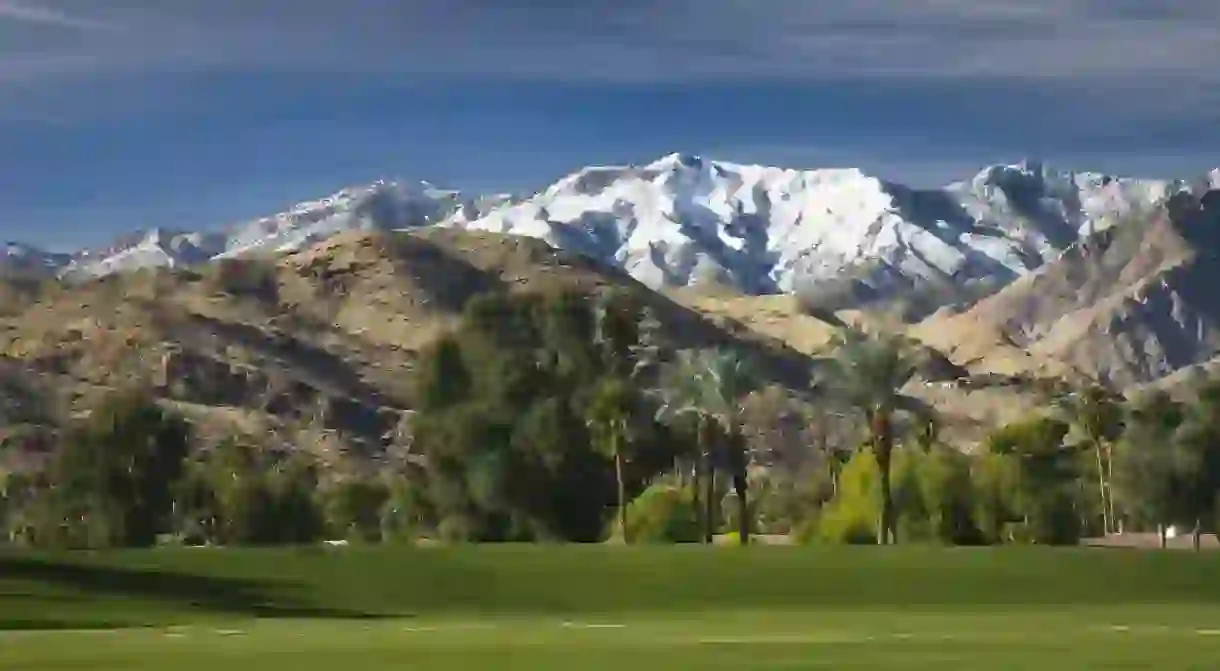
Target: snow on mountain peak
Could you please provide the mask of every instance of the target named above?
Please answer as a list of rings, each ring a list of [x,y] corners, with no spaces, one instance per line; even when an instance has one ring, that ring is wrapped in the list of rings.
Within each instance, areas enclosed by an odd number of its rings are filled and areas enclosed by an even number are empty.
[[[687,153],[672,153],[642,165],[592,166],[575,171],[528,198],[505,195],[472,197],[428,183],[387,180],[345,188],[321,199],[299,203],[281,213],[244,222],[216,232],[192,233],[153,228],[128,237],[104,252],[78,255],[60,264],[66,277],[87,277],[144,265],[180,265],[260,251],[292,251],[345,230],[406,228],[436,225],[531,236],[618,265],[649,286],[690,285],[711,280],[754,293],[793,291],[851,279],[868,294],[879,297],[928,285],[1002,284],[1043,264],[1087,233],[1112,225],[1128,212],[1158,203],[1182,182],[1117,178],[1096,173],[1063,171],[1036,160],[987,167],[968,180],[939,189],[914,189],[848,168],[805,170],[733,163]],[[1220,185],[1219,169],[1208,176],[1209,184]]]
[[[460,222],[466,228],[530,235],[620,265],[648,285],[687,285],[710,279],[757,293],[792,290],[812,281],[835,280],[851,270],[875,288],[895,283],[904,285],[936,278],[959,280],[1009,278],[1045,261],[1071,241],[1047,228],[1080,227],[1082,194],[1096,180],[1055,177],[1043,164],[1030,162],[988,169],[957,191],[919,191],[892,184],[852,168],[801,170],[729,163],[678,152],[639,167],[603,166],[576,171],[531,199],[493,210],[484,218]],[[1012,218],[1046,208],[1032,225],[1011,226]]]

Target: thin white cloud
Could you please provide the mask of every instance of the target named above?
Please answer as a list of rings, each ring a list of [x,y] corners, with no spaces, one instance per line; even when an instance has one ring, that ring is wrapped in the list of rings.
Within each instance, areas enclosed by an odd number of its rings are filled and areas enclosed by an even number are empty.
[[[1074,114],[1097,105],[1116,116],[1182,116],[1215,106],[1220,81],[1220,1],[1208,0],[858,0],[843,2],[775,0],[623,0],[611,4],[486,0],[135,0],[116,8],[96,0],[41,0],[39,5],[0,0],[0,17],[95,23],[78,17],[85,9],[104,12],[107,22],[127,26],[127,35],[92,34],[71,43],[32,43],[28,36],[17,50],[4,47],[21,40],[0,22],[0,80],[35,82],[100,75],[224,71],[376,74],[405,78],[513,78],[582,84],[811,83],[842,80],[874,81],[887,86],[1000,85],[1044,92]]]
[[[0,22],[12,22],[52,26],[86,31],[103,30],[112,30],[117,27],[112,24],[105,22],[70,14],[44,6],[25,3],[12,0],[0,0]]]
[[[836,3],[779,0],[624,0],[605,10],[592,3],[511,3],[504,0],[310,0],[242,2],[231,0],[145,0],[144,10],[126,2],[125,15],[145,24],[143,39],[100,41],[67,50],[93,55],[95,68],[117,70],[180,68],[307,69],[451,75],[497,75],[585,81],[590,78],[623,82],[860,77],[942,78],[1005,77],[1056,80],[1174,75],[1217,80],[1220,60],[1220,4],[1212,0],[1159,0],[1152,9],[1129,0],[858,0]],[[60,0],[55,9],[0,0],[0,14],[68,25],[96,25],[57,7],[98,5]]]

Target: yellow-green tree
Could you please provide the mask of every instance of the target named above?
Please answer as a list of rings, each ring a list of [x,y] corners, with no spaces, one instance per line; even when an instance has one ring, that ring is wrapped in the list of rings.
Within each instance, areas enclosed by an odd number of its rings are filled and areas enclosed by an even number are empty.
[[[897,542],[897,518],[892,489],[891,469],[896,439],[896,417],[905,414],[929,423],[933,414],[925,404],[903,393],[903,387],[917,375],[921,352],[912,340],[898,334],[844,327],[832,339],[830,355],[816,361],[811,385],[815,394],[830,402],[844,403],[860,412],[867,426],[870,446],[878,472],[881,501],[878,542],[882,544]]]

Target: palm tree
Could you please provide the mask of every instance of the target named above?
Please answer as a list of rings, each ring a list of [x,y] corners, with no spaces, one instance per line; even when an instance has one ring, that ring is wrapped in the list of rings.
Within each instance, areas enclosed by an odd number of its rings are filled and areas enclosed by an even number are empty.
[[[720,424],[727,438],[725,455],[738,505],[739,541],[743,546],[748,544],[750,531],[749,518],[747,470],[749,461],[748,449],[742,429],[744,409],[741,401],[757,387],[757,378],[751,365],[733,350],[721,349],[705,353],[701,379],[707,388],[712,414]]]
[[[707,477],[706,486],[705,542],[710,542],[714,530],[715,452],[714,437],[717,424],[727,440],[725,444],[727,463],[732,473],[733,485],[739,504],[740,542],[745,545],[749,540],[748,483],[746,475],[748,456],[742,430],[744,407],[740,401],[757,387],[757,379],[750,364],[733,350],[720,349],[686,350],[679,352],[672,386],[668,388],[670,396],[660,412],[671,415],[694,414],[699,420],[699,433],[704,471]]]
[[[676,353],[676,360],[665,369],[668,379],[660,387],[661,403],[656,413],[657,418],[672,422],[693,419],[699,455],[695,459],[693,485],[693,503],[697,514],[701,519],[704,514],[700,499],[701,476],[705,465],[710,462],[711,436],[711,420],[705,407],[704,390],[697,373],[700,368],[698,350],[681,350]],[[711,527],[711,516],[707,520],[699,519],[700,527]],[[704,542],[710,542],[708,532],[704,534]]]
[[[1123,424],[1121,396],[1098,383],[1089,383],[1080,390],[1069,392],[1058,397],[1057,404],[1064,412],[1068,420],[1084,438],[1085,446],[1095,452],[1098,476],[1098,487],[1104,535],[1116,530],[1115,517],[1115,508],[1110,484],[1113,478],[1112,444],[1121,435]]]
[[[617,507],[618,535],[623,542],[627,542],[627,524],[626,487],[624,475],[624,463],[628,444],[630,440],[630,424],[633,413],[634,400],[630,388],[623,379],[616,377],[607,377],[598,385],[586,410],[586,420],[595,448],[605,456],[613,460],[617,486]]]
[[[901,390],[917,373],[920,362],[920,352],[913,341],[899,334],[867,331],[856,327],[842,327],[831,341],[831,356],[816,359],[811,384],[813,394],[848,404],[861,413],[867,425],[868,437],[867,442],[873,452],[879,472],[882,503],[878,540],[880,544],[897,543],[896,518],[891,485],[891,467],[895,438],[895,417],[904,413],[922,419],[927,426],[934,420],[932,410],[916,399],[903,394]]]

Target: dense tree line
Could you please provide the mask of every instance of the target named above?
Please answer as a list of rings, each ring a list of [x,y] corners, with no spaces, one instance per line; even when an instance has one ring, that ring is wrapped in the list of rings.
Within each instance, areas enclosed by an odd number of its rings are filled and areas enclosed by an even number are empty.
[[[1187,400],[1156,392],[1129,401],[1099,385],[1051,394],[1041,412],[999,428],[973,449],[952,448],[941,439],[941,417],[904,391],[920,373],[924,351],[902,336],[844,328],[825,356],[812,360],[809,388],[801,393],[794,420],[813,438],[802,444],[804,468],[766,457],[761,445],[779,429],[780,415],[757,410],[788,393],[769,386],[749,359],[730,348],[670,351],[657,339],[657,324],[640,295],[625,290],[591,298],[577,291],[483,295],[469,301],[457,326],[420,354],[412,380],[414,410],[406,459],[379,468],[322,466],[307,449],[277,453],[247,437],[203,444],[186,421],[140,390],[119,392],[63,431],[50,462],[41,471],[7,475],[0,484],[0,514],[11,541],[49,547],[143,547],[166,542],[254,545],[309,543],[331,538],[359,542],[406,541],[711,542],[720,533],[746,544],[753,533],[787,533],[802,541],[828,543],[1065,544],[1119,530],[1190,529],[1197,536],[1215,526],[1220,480],[1220,382],[1207,385]]]

